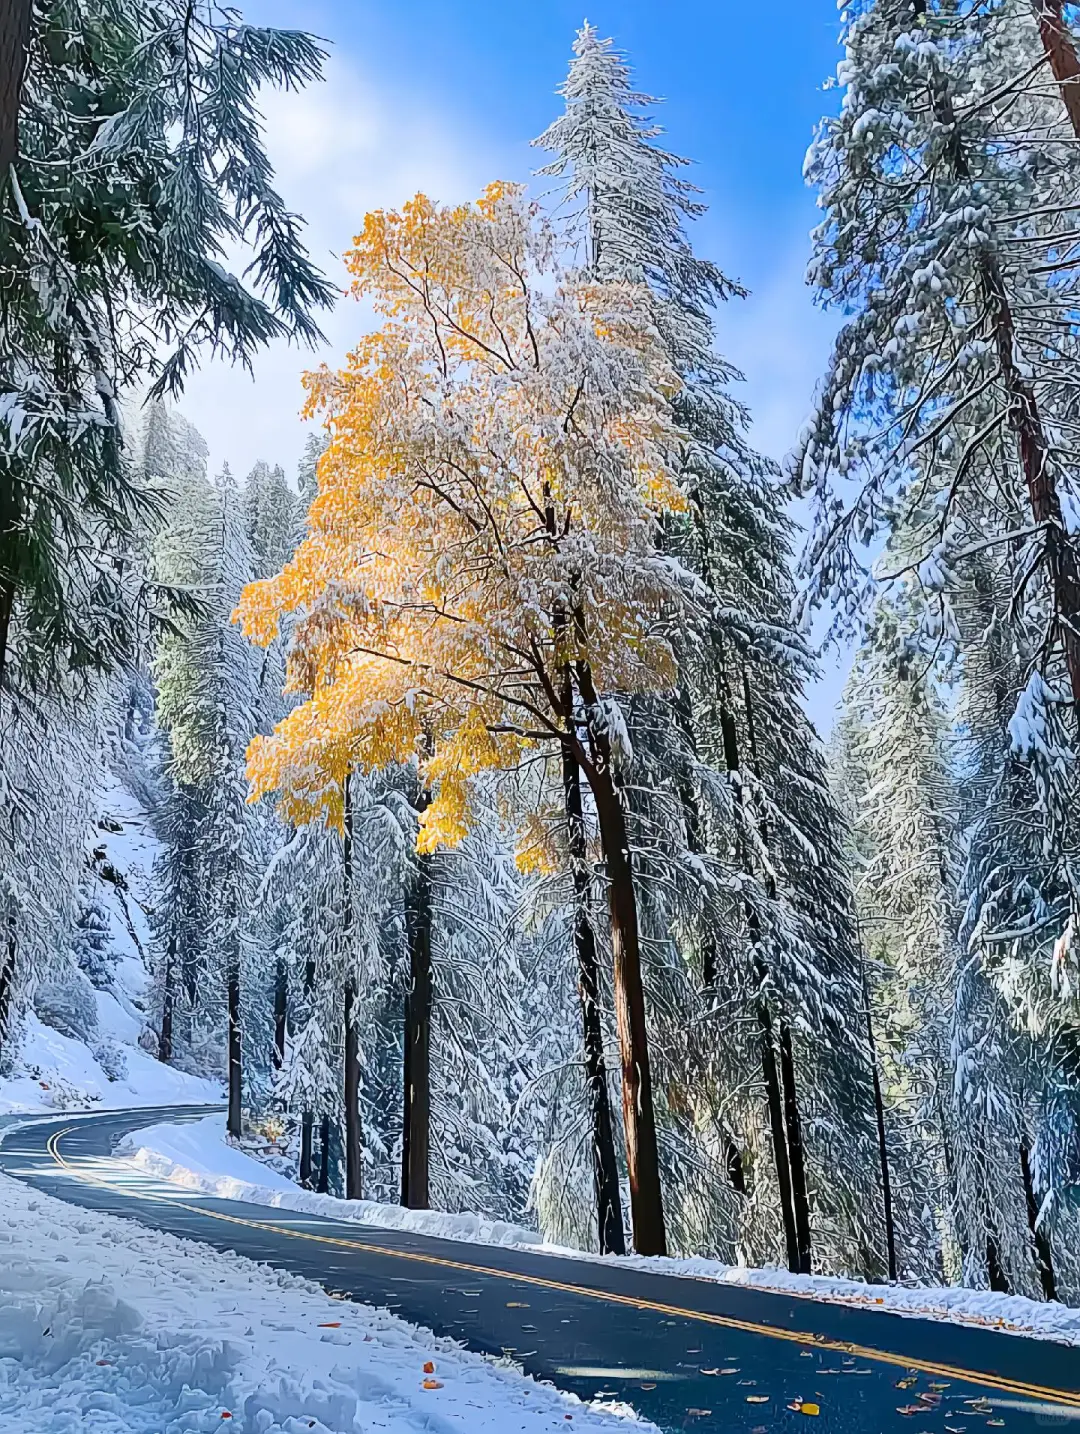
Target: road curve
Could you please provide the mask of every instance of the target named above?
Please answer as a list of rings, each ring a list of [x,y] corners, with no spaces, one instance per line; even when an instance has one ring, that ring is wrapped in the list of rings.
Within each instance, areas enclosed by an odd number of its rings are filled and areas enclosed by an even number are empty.
[[[807,1428],[811,1416],[820,1434],[973,1433],[990,1428],[1028,1434],[1056,1427],[1080,1432],[1080,1351],[1059,1344],[603,1264],[432,1238],[198,1195],[150,1178],[111,1151],[122,1135],[153,1122],[200,1119],[205,1108],[176,1107],[47,1120],[0,1135],[0,1170],[70,1203],[121,1216],[297,1273],[344,1297],[382,1307],[487,1354],[509,1354],[530,1373],[587,1398],[618,1397],[665,1430],[761,1434]],[[799,1406],[817,1406],[816,1417]]]

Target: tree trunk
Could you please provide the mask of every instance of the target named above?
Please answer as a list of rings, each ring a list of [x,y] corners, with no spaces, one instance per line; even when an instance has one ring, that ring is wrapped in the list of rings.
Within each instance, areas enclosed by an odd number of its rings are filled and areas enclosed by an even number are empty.
[[[274,995],[274,1044],[272,1062],[272,1067],[275,1072],[280,1072],[284,1066],[286,1047],[288,1003],[288,967],[283,957],[278,957],[275,968]]]
[[[298,1175],[300,1184],[307,1189],[313,1188],[314,1165],[313,1160],[313,1146],[314,1112],[309,1108],[302,1111],[301,1118],[301,1145]],[[305,964],[304,979],[304,995],[307,1008],[307,1019],[311,1016],[311,1004],[314,990],[316,969],[314,959],[310,954]]]
[[[601,1253],[625,1254],[625,1246],[619,1180],[603,1046],[603,1034],[600,1009],[599,970],[594,935],[589,914],[589,879],[586,864],[587,855],[579,765],[571,744],[565,741],[562,748],[562,772],[568,843],[574,890],[574,938],[578,969],[578,989],[583,1028],[587,1084],[593,1137],[592,1148],[593,1185],[597,1209],[598,1244]],[[569,670],[564,673],[563,696],[568,720],[573,722],[573,695]]]
[[[1031,1231],[1041,1285],[1046,1301],[1058,1301],[1051,1247],[1046,1232],[1038,1226],[1039,1207],[1034,1188],[1030,1165],[1030,1152],[1026,1141],[1022,1141],[1020,1147],[1020,1157],[1029,1227]]]
[[[409,1209],[428,1209],[430,1204],[431,1041],[433,994],[431,858],[420,855],[411,877],[406,917],[410,959],[409,985],[405,999],[403,1136],[401,1182],[401,1203]]]
[[[13,903],[9,897],[7,920],[7,939],[4,945],[3,958],[0,964],[0,1049],[2,1051],[8,1032],[18,949],[18,929],[17,914]]]
[[[791,1033],[788,1024],[782,1018],[779,1024],[781,1069],[783,1081],[785,1118],[791,1174],[792,1198],[798,1249],[799,1273],[812,1273],[812,1242],[808,1188],[805,1164],[805,1152],[798,1103]]]
[[[741,1195],[747,1194],[747,1186],[744,1163],[740,1149],[731,1136],[726,1135],[726,1151],[725,1155],[728,1177],[733,1189]]]
[[[304,1110],[301,1117],[301,1142],[298,1175],[300,1185],[304,1188],[309,1189],[313,1188],[313,1143],[314,1115],[311,1110]]]
[[[687,847],[692,854],[699,857],[705,854],[706,846],[698,794],[689,780],[680,783],[680,794]],[[701,961],[703,986],[710,991],[715,987],[718,971],[718,954],[714,928],[706,918],[701,929]],[[677,690],[673,703],[674,714],[689,751],[696,757],[697,743],[689,694],[683,686]]]
[[[328,1194],[330,1189],[331,1137],[331,1119],[329,1114],[324,1114],[321,1119],[320,1126],[320,1161],[317,1185],[317,1193]]]
[[[587,773],[597,811],[607,874],[613,958],[613,982],[622,1074],[622,1101],[627,1170],[630,1192],[634,1250],[639,1254],[662,1255],[667,1251],[642,978],[636,897],[625,817],[615,780],[609,740],[593,719],[598,699],[587,662],[577,662],[578,688],[585,708],[592,761]],[[580,612],[574,618],[580,633],[584,624]]]
[[[1046,555],[1055,613],[1062,640],[1073,701],[1080,705],[1080,574],[1076,554],[1065,529],[1054,467],[1033,387],[1018,363],[1014,316],[997,254],[985,247],[980,256],[981,284],[990,318],[1000,374],[1009,400],[1009,424],[1015,435],[1033,520],[1044,529]],[[954,173],[960,180],[972,178],[950,95],[940,84],[933,96],[934,117],[950,134],[950,157]],[[1068,52],[1077,59],[1062,21],[1053,37],[1054,11],[1061,18],[1060,0],[1050,0],[1049,32],[1043,28],[1042,17],[1048,0],[1036,0],[1044,42],[1048,39],[1057,46],[1058,62],[1068,67]],[[1074,103],[1075,83],[1071,74],[1066,74],[1066,104]],[[925,0],[913,0],[914,15],[925,14]]]
[[[228,1038],[228,1106],[227,1127],[229,1135],[238,1139],[242,1131],[242,1047],[239,957],[230,957],[227,973]]]
[[[343,925],[345,976],[343,1023],[344,1027],[343,1096],[345,1135],[345,1194],[347,1199],[362,1199],[362,1130],[360,1090],[360,1054],[358,1020],[358,990],[354,964],[355,958],[352,940],[353,910],[353,818],[350,778],[346,776],[343,795],[344,812],[343,849]]]
[[[158,1045],[158,1060],[166,1064],[171,1060],[173,1052],[173,1035],[175,996],[175,937],[170,941],[169,952],[166,964],[163,988],[163,1003]]]
[[[771,1139],[779,1193],[787,1259],[789,1270],[794,1273],[800,1273],[800,1249],[793,1202],[791,1176],[782,1097],[772,1016],[767,998],[763,992],[758,998],[758,1020],[762,1043],[762,1059]],[[759,960],[758,965],[758,980],[764,983],[767,974]]]
[[[779,1067],[777,1060],[777,1044],[767,992],[769,978],[757,914],[749,905],[746,913],[755,957],[755,969],[761,989],[758,1005],[759,1026],[762,1034],[763,1062],[769,1118],[789,1269],[795,1273],[810,1272],[811,1238],[802,1137],[790,1034],[785,1022],[780,1022]],[[721,703],[721,728],[726,764],[731,775],[741,771],[735,716],[726,702]],[[751,762],[756,770],[758,765],[752,702],[748,676],[744,668],[742,676]],[[766,877],[766,892],[770,898],[776,897],[772,877]],[[749,869],[748,857],[738,842],[742,864]],[[762,841],[767,845],[769,832],[763,824],[761,832]]]
[[[870,1050],[881,1178],[889,1281],[894,1283],[898,1280],[894,1216],[891,1179],[886,1133],[885,1115],[869,990],[864,971],[862,977],[863,994],[866,1012],[867,1031]]]
[[[1008,1281],[1001,1263],[998,1243],[995,1237],[988,1233],[986,1243],[986,1258],[990,1289],[994,1292],[1006,1294],[1010,1293]]]
[[[1039,27],[1040,37],[1054,77],[1057,82],[1075,136],[1080,140],[1080,64],[1072,34],[1064,17],[1062,0],[1032,0]]]
[[[10,167],[17,161],[19,150],[19,116],[32,20],[32,0],[3,0],[0,10],[0,193],[6,188]]]

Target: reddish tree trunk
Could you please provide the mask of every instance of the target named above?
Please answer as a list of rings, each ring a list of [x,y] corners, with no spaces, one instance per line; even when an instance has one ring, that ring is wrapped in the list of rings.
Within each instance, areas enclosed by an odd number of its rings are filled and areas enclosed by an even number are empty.
[[[1062,0],[1032,0],[1039,27],[1041,40],[1075,135],[1080,140],[1080,64],[1072,34],[1064,18]]]
[[[582,1016],[588,1092],[593,1135],[592,1158],[594,1192],[597,1205],[598,1242],[601,1253],[625,1254],[620,1188],[603,1046],[603,1035],[599,1001],[599,969],[594,935],[589,916],[589,882],[586,867],[586,844],[579,765],[570,742],[564,742],[562,753],[563,787],[574,892],[574,935],[578,969],[578,990]],[[565,673],[563,696],[568,718],[572,721],[572,690],[569,672]]]
[[[651,1079],[648,1036],[642,980],[637,907],[629,842],[620,794],[616,785],[609,739],[596,723],[597,696],[587,662],[577,663],[578,688],[587,714],[589,740],[593,758],[587,773],[597,812],[607,874],[612,945],[615,1010],[620,1050],[625,1151],[630,1194],[634,1249],[641,1254],[666,1255],[666,1238]],[[574,615],[579,634],[584,637],[581,613]]]

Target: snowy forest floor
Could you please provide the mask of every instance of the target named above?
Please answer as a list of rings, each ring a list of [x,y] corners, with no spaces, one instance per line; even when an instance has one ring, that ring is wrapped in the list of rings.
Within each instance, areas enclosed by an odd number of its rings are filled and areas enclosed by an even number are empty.
[[[472,1214],[406,1210],[399,1206],[350,1201],[306,1191],[273,1169],[227,1143],[223,1115],[214,1115],[193,1124],[163,1124],[140,1130],[128,1138],[120,1150],[149,1174],[215,1196],[449,1239],[496,1245],[522,1245],[558,1256],[597,1260],[601,1256],[545,1244],[537,1233]],[[908,1316],[961,1323],[1080,1346],[1080,1309],[982,1290],[936,1286],[884,1286],[827,1276],[794,1275],[777,1268],[754,1269],[701,1258],[650,1258],[629,1255],[620,1262],[653,1272],[737,1284]]]
[[[0,1427],[30,1434],[124,1430],[126,1434],[219,1434],[230,1429],[255,1434],[401,1434],[421,1428],[446,1434],[540,1434],[569,1427],[586,1430],[653,1429],[612,1409],[587,1405],[527,1378],[516,1367],[482,1358],[382,1311],[337,1300],[299,1278],[107,1215],[80,1210],[0,1176]]]

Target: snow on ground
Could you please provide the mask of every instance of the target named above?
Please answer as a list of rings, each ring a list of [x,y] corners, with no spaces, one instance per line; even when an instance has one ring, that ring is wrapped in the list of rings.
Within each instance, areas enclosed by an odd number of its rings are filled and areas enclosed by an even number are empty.
[[[962,1323],[1080,1346],[1080,1310],[1021,1297],[956,1287],[885,1286],[834,1277],[797,1275],[775,1268],[757,1269],[733,1266],[705,1258],[605,1257],[545,1244],[537,1233],[492,1221],[478,1215],[412,1211],[396,1206],[347,1201],[304,1191],[280,1174],[225,1143],[224,1116],[211,1116],[195,1124],[155,1126],[129,1135],[119,1149],[149,1173],[187,1187],[223,1197],[451,1239],[490,1244],[526,1246],[543,1253],[585,1260],[612,1260],[643,1271],[745,1286],[896,1314]]]
[[[399,1206],[363,1201],[347,1201],[306,1191],[279,1173],[225,1142],[225,1116],[215,1114],[195,1123],[158,1125],[136,1131],[123,1140],[117,1149],[149,1173],[187,1187],[227,1198],[331,1217],[384,1228],[407,1229],[427,1236],[497,1245],[541,1245],[542,1237],[534,1231],[476,1214],[456,1214],[434,1211],[412,1211]]]
[[[220,1102],[222,1089],[219,1083],[191,1076],[161,1063],[131,1041],[138,1038],[139,1024],[112,995],[99,991],[97,995],[100,1026],[121,1045],[124,1073],[111,1080],[86,1044],[67,1036],[42,1023],[34,1014],[29,1012],[12,1076],[0,1080],[0,1113],[39,1113],[52,1110],[112,1109],[175,1104],[207,1104]]]
[[[334,1300],[313,1284],[249,1261],[106,1215],[80,1210],[0,1176],[0,1428],[35,1434],[280,1434],[546,1434],[557,1429],[655,1431],[654,1427],[537,1384],[506,1363],[496,1364],[374,1308]]]

